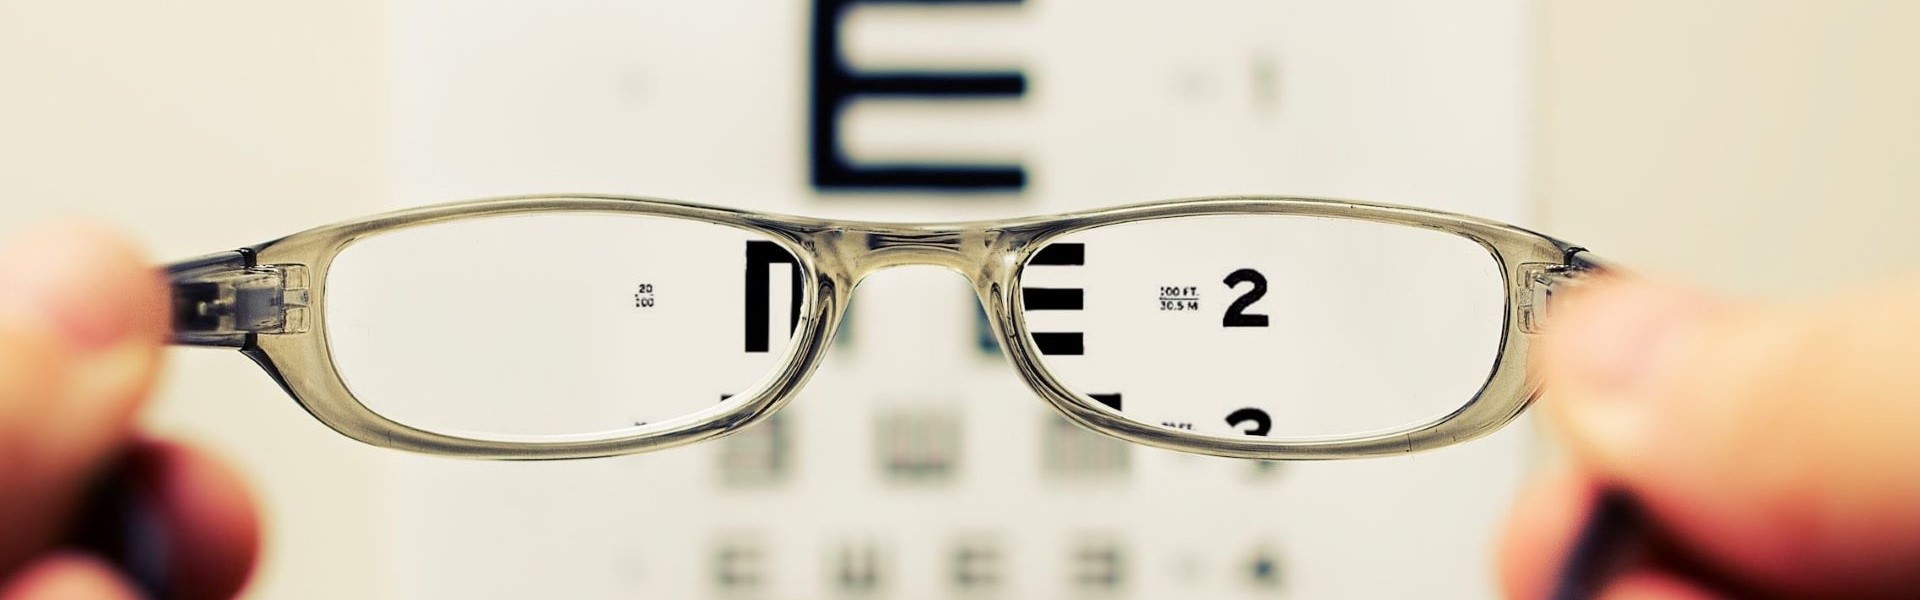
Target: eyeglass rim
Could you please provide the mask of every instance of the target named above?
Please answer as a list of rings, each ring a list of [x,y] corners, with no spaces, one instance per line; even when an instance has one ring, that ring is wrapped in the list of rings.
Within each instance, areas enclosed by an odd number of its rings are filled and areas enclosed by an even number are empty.
[[[674,447],[725,435],[767,418],[793,398],[819,366],[856,283],[869,272],[897,264],[940,264],[960,270],[973,281],[1004,351],[1027,385],[1073,422],[1126,441],[1189,453],[1272,460],[1325,459],[1390,455],[1447,446],[1491,433],[1518,416],[1538,394],[1539,384],[1525,366],[1532,337],[1517,309],[1528,301],[1530,273],[1543,267],[1566,268],[1583,249],[1522,228],[1482,218],[1392,204],[1275,196],[1232,196],[1179,199],[1009,220],[912,224],[845,221],[753,212],[664,199],[603,195],[532,195],[462,201],[391,212],[315,228],[241,250],[247,266],[302,265],[309,275],[308,329],[301,333],[247,334],[240,350],[261,365],[295,401],[322,423],[348,437],[372,445],[431,454],[498,459],[565,459],[630,454]],[[1045,367],[1025,325],[1019,291],[1023,268],[1037,250],[1061,236],[1097,227],[1164,218],[1235,214],[1278,214],[1352,219],[1435,229],[1468,238],[1488,251],[1499,267],[1505,292],[1499,350],[1486,380],[1475,397],[1450,414],[1407,428],[1329,439],[1233,439],[1143,424],[1127,419],[1060,381]],[[794,255],[803,280],[802,320],[776,374],[761,385],[700,413],[638,428],[613,437],[540,441],[470,438],[413,427],[378,414],[353,395],[334,364],[326,332],[325,287],[331,262],[345,246],[365,237],[428,224],[505,215],[557,212],[606,212],[675,218],[731,226],[762,234]],[[846,252],[827,237],[852,232],[886,232],[905,237],[956,233],[962,253],[906,249],[879,257]]]

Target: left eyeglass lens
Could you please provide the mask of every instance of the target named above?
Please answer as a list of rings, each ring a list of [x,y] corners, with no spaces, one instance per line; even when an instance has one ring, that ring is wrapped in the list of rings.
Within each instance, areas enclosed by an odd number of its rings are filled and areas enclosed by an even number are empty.
[[[495,216],[429,224],[381,233],[350,243],[337,254],[322,284],[324,325],[335,367],[353,396],[374,412],[403,425],[462,438],[513,441],[611,438],[716,408],[725,399],[763,387],[782,368],[806,311],[800,265],[793,255],[762,232],[694,220],[616,213],[554,213]]]

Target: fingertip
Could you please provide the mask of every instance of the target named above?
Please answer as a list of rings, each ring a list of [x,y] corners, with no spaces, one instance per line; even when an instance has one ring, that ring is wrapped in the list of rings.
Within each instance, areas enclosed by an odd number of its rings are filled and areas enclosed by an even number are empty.
[[[220,461],[190,446],[170,441],[145,441],[135,454],[142,482],[164,521],[167,534],[167,582],[174,597],[186,599],[222,599],[234,597],[249,580],[259,549],[259,520],[251,492],[237,473]]]
[[[1685,367],[1686,357],[1696,350],[1720,303],[1699,292],[1624,275],[1581,284],[1556,304],[1534,356],[1546,388],[1542,407],[1576,453],[1605,472],[1619,474],[1650,458],[1648,448],[1668,385]]]
[[[1557,585],[1563,564],[1592,508],[1599,485],[1592,477],[1566,466],[1561,466],[1536,477],[1524,487],[1516,497],[1498,543],[1497,558],[1499,577],[1506,597],[1517,599],[1545,599]]]
[[[1728,305],[1688,290],[1642,281],[1603,282],[1565,298],[1536,349],[1547,389],[1541,406],[1581,463],[1631,492],[1665,540],[1699,569],[1743,587],[1789,590],[1813,596],[1911,590],[1920,580],[1912,566],[1920,551],[1920,519],[1912,509],[1920,491],[1914,454],[1906,451],[1920,423],[1911,400],[1915,381],[1910,342],[1919,332],[1909,310],[1920,291],[1910,287],[1869,291],[1868,298],[1779,307]],[[1641,375],[1608,379],[1607,353],[1637,353]],[[1663,320],[1682,334],[1637,335],[1636,327]],[[1664,311],[1692,312],[1679,320]],[[1620,318],[1637,310],[1645,319]]]
[[[1719,600],[1725,596],[1684,577],[1665,571],[1650,567],[1630,570],[1619,575],[1598,595],[1598,600]]]
[[[10,361],[29,353],[37,371],[10,376],[0,387],[12,387],[31,381],[43,384],[34,394],[8,394],[3,397],[16,403],[35,403],[30,419],[13,425],[36,430],[38,437],[56,446],[49,454],[70,456],[85,464],[97,459],[123,438],[133,413],[158,372],[162,346],[168,334],[170,305],[164,277],[149,265],[138,247],[125,235],[103,225],[79,220],[41,225],[5,242],[0,251],[0,342]]]
[[[1556,298],[1545,326],[1548,333],[1540,342],[1538,356],[1551,384],[1561,391],[1608,395],[1632,393],[1654,382],[1655,369],[1664,357],[1657,353],[1670,338],[1706,318],[1719,302],[1696,290],[1663,284],[1632,276],[1612,276],[1581,283]]]
[[[37,226],[0,240],[0,447],[7,454],[0,468],[0,524],[0,569],[15,566],[51,540],[93,471],[127,439],[136,409],[158,371],[168,312],[165,284],[127,237],[99,224],[63,222]]]
[[[109,564],[94,556],[76,552],[63,552],[43,558],[24,567],[9,581],[0,586],[0,600],[139,600],[141,594]]]
[[[164,283],[137,244],[128,235],[103,224],[78,220],[48,223],[20,233],[0,247],[0,304],[24,317],[46,322],[78,349],[88,351],[110,347],[125,341],[158,342],[165,334],[168,317]]]

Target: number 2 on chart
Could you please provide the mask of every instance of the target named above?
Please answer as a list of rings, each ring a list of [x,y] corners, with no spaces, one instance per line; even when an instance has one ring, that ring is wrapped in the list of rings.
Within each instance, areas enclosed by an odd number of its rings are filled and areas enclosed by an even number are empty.
[[[1252,288],[1230,304],[1223,316],[1222,327],[1268,327],[1268,316],[1263,314],[1250,314],[1243,312],[1254,303],[1263,298],[1267,290],[1267,280],[1261,273],[1248,267],[1232,271],[1222,282],[1231,289],[1236,288],[1242,282],[1252,282]]]

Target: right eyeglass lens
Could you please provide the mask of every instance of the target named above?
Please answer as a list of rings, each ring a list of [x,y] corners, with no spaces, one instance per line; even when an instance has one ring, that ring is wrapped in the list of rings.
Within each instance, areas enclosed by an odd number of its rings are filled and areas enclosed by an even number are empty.
[[[1506,306],[1504,281],[1492,253],[1471,239],[1439,230],[1361,220],[1285,215],[1207,215],[1130,222],[1078,231],[1054,239],[1032,256],[1021,271],[1023,318],[1042,365],[1065,385],[1142,423],[1227,438],[1326,439],[1405,429],[1446,416],[1471,400],[1489,378],[1501,345]]]
[[[484,217],[423,225],[379,233],[347,245],[334,259],[323,282],[322,307],[332,360],[352,395],[372,411],[403,425],[469,439],[516,441],[608,438],[712,409],[728,397],[761,388],[783,366],[798,327],[809,313],[803,303],[801,267],[793,255],[762,233],[701,221],[621,213],[567,212]]]

